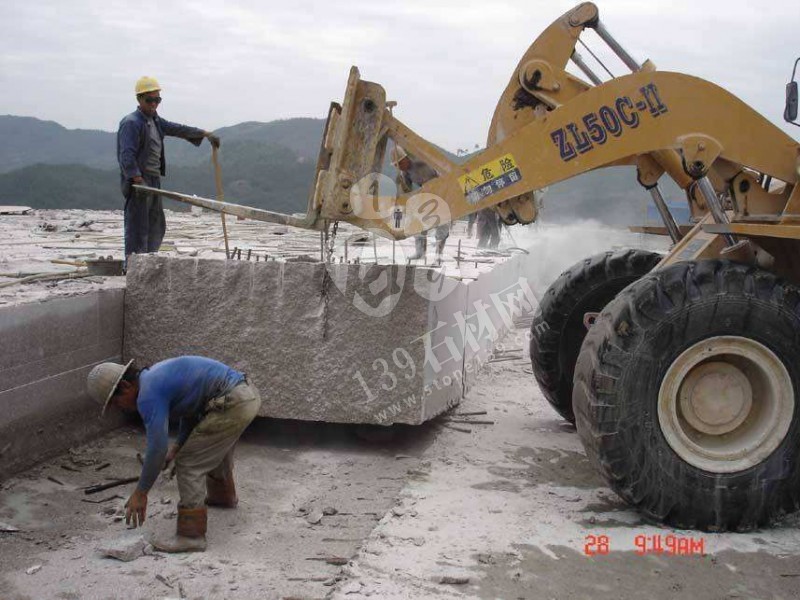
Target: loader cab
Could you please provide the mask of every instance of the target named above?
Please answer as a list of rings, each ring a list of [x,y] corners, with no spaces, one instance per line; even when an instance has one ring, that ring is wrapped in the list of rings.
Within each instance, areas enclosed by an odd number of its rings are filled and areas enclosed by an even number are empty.
[[[798,63],[800,63],[800,57],[795,62],[790,82],[786,86],[786,101],[784,114],[784,118],[786,121],[800,126],[797,122],[798,112],[798,84],[796,80],[796,75]]]

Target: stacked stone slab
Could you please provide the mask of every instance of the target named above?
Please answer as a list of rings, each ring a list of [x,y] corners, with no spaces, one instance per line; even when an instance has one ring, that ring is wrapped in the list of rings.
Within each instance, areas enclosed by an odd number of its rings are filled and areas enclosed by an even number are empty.
[[[197,354],[215,358],[245,372],[263,394],[262,416],[331,422],[387,424],[395,423],[420,424],[456,404],[463,395],[468,357],[478,354],[485,356],[493,340],[508,328],[502,325],[469,332],[468,286],[430,269],[390,265],[354,265],[301,262],[267,262],[227,261],[136,255],[129,262],[125,312],[124,356],[143,366],[177,355]]]
[[[107,360],[120,361],[122,351],[123,289],[108,289],[75,296],[8,306],[0,308],[0,434],[0,480],[37,462],[64,451],[71,446],[84,442],[120,424],[121,416],[114,413],[101,421],[99,407],[86,394],[86,377],[92,366]]]

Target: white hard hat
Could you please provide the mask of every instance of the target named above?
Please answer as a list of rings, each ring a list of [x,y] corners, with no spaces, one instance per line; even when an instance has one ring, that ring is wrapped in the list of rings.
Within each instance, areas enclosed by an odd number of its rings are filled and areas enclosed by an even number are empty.
[[[99,364],[94,367],[90,372],[87,379],[87,386],[89,394],[96,402],[102,406],[101,417],[105,414],[109,402],[117,387],[133,361],[131,360],[125,365],[109,362]]]

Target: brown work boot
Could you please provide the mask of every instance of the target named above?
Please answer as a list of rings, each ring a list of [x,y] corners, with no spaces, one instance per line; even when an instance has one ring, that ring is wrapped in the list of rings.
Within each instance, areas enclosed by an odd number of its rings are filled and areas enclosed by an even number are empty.
[[[206,479],[207,495],[205,500],[205,504],[213,507],[228,508],[232,509],[237,507],[238,501],[232,470],[230,470],[224,479],[219,479],[207,474]]]
[[[154,548],[160,551],[171,553],[206,551],[207,507],[187,508],[178,506],[178,512],[176,534],[165,536],[154,535],[150,541]]]

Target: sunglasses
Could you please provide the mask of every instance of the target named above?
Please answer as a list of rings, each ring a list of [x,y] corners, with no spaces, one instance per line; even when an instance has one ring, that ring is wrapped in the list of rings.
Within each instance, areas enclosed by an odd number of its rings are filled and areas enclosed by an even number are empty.
[[[145,103],[150,104],[156,104],[156,105],[161,103],[162,99],[161,97],[145,97],[144,99]]]

